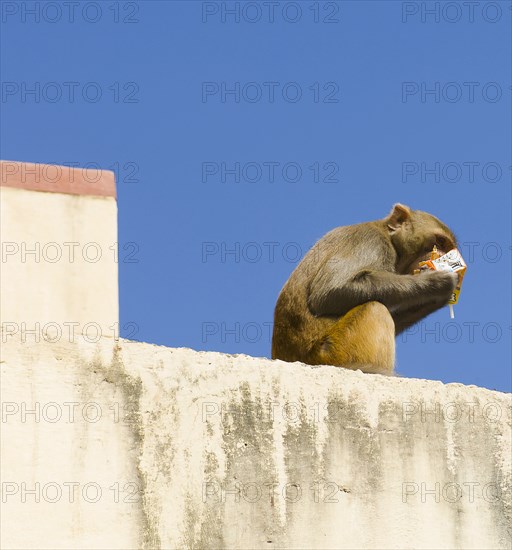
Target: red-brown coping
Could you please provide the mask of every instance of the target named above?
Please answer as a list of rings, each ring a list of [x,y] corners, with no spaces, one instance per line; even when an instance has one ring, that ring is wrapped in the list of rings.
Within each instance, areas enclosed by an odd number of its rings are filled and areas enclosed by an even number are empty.
[[[101,170],[94,168],[77,168],[66,166],[10,161],[0,161],[0,185],[10,187],[39,191],[81,195],[89,195],[111,197],[116,197],[115,178],[114,172],[107,170]]]

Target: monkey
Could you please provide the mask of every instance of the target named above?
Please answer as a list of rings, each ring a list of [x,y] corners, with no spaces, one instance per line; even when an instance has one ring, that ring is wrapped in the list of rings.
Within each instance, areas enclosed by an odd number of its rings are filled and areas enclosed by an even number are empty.
[[[379,220],[335,228],[321,238],[306,254],[293,271],[280,292],[275,306],[272,342],[272,358],[292,362],[298,361],[311,365],[332,365],[370,373],[393,375],[395,367],[395,339],[398,334],[446,304],[454,291],[458,278],[456,273],[427,270],[418,274],[412,274],[420,262],[428,259],[435,244],[441,256],[457,246],[456,237],[448,227],[433,215],[396,203],[387,217]]]

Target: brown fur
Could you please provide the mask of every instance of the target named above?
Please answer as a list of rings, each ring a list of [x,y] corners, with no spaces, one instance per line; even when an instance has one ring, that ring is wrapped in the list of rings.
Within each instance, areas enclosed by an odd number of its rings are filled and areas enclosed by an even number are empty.
[[[457,245],[453,233],[434,216],[397,204],[386,219],[336,228],[323,237],[306,255],[296,268],[282,289],[275,307],[272,358],[288,361],[300,361],[310,364],[328,364],[375,373],[393,374],[395,353],[395,335],[433,311],[446,304],[457,281],[453,274],[434,272],[411,275],[420,260],[426,259],[436,241],[442,254]]]

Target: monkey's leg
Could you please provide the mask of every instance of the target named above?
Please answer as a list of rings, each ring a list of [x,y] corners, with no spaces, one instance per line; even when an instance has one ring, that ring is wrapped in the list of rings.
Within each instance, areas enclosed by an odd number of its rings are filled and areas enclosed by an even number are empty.
[[[306,362],[310,364],[326,364],[361,370],[370,373],[393,374],[395,359],[395,327],[393,319],[386,306],[378,302],[372,301],[355,307],[350,310],[330,327],[324,336],[314,344]]]
[[[421,307],[408,309],[403,311],[399,310],[393,312],[392,316],[395,323],[395,332],[397,336],[405,330],[433,312],[439,309],[445,305],[443,302],[428,302]]]

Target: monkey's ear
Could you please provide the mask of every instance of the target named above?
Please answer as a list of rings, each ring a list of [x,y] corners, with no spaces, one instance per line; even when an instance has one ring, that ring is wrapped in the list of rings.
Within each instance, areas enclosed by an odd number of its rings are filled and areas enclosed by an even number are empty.
[[[387,219],[387,225],[390,231],[394,232],[399,229],[404,222],[408,220],[411,216],[411,210],[409,207],[399,203],[396,203]]]

